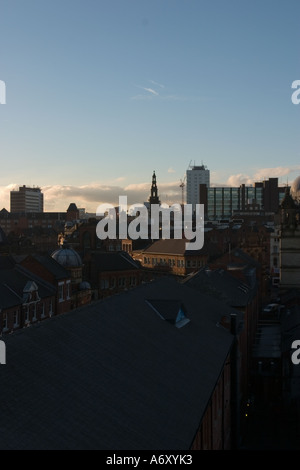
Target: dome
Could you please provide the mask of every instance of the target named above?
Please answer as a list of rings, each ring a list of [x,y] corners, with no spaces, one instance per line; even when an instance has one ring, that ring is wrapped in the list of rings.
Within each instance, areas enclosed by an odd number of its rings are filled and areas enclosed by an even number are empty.
[[[87,290],[91,289],[91,285],[86,281],[82,281],[79,285],[79,289],[82,290]]]
[[[59,264],[66,268],[77,268],[82,266],[82,262],[81,258],[77,252],[64,244],[63,246],[52,253],[52,258],[56,260]]]

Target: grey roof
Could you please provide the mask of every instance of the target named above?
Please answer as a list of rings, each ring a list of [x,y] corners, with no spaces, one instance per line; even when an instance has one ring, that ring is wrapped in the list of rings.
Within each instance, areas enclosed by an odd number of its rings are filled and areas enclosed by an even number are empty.
[[[91,261],[94,266],[99,270],[104,272],[109,271],[118,271],[135,270],[139,269],[139,265],[128,253],[121,251],[123,252],[97,252],[93,253]]]
[[[89,449],[112,450],[181,450],[190,448],[232,344],[232,335],[219,324],[220,316],[225,313],[229,314],[231,310],[217,301],[165,277],[157,281],[140,286],[135,289],[45,321],[6,337],[6,366],[2,369],[0,411],[1,415],[0,434],[0,449]],[[145,300],[178,298],[184,304],[186,315],[190,321],[181,328],[163,320]]]
[[[148,247],[144,251],[145,254],[149,253],[152,254],[165,254],[182,255],[187,254],[194,255],[203,254],[207,254],[206,244],[204,244],[203,248],[199,250],[186,250],[186,244],[190,241],[183,238],[181,239],[161,239],[154,242]]]
[[[200,291],[214,296],[232,307],[238,308],[247,306],[256,292],[256,285],[252,286],[236,278],[225,270],[221,269],[216,269],[212,270],[205,268],[203,268],[193,275],[187,277],[183,282],[189,286],[194,288]]]
[[[54,251],[51,256],[56,261],[62,266],[66,268],[66,269],[71,268],[81,267],[82,265],[82,261],[80,256],[74,249],[67,247],[64,246]]]
[[[35,281],[37,285],[40,298],[45,298],[54,295],[55,291],[55,288],[32,273],[16,265],[11,269],[0,269],[0,309],[5,309],[19,305],[23,302],[23,290],[29,281]]]
[[[35,254],[29,255],[31,256],[42,265],[43,265],[45,269],[49,271],[55,278],[57,280],[68,278],[70,277],[70,273],[69,273],[68,269],[61,265],[58,261],[48,254],[42,255],[34,253]],[[16,257],[16,261],[18,261],[17,259]]]

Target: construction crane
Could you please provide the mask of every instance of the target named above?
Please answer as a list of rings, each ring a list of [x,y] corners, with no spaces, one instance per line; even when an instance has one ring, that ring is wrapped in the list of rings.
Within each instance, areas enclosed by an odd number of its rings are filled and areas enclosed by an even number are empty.
[[[182,190],[182,207],[184,204],[184,190],[186,177],[186,173],[183,179],[180,179],[180,186]],[[190,160],[189,164],[187,169],[189,170],[191,167],[192,160]]]
[[[185,186],[186,174],[183,179],[180,180],[180,186],[182,190],[182,207],[184,204],[184,188]]]

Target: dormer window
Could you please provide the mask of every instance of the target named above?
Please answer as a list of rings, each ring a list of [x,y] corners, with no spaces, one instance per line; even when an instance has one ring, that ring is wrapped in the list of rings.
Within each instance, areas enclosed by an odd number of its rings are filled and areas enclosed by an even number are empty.
[[[188,318],[186,313],[186,309],[181,301],[181,300],[152,299],[151,299],[145,301],[159,316],[159,317],[168,322],[172,324],[178,328],[180,328],[190,322]]]

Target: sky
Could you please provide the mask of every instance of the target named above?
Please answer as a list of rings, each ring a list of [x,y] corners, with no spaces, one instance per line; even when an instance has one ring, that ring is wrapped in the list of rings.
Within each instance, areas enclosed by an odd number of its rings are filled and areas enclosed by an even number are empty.
[[[8,0],[0,0],[0,81],[5,84],[5,103],[0,103],[0,206],[10,210],[9,191],[23,184],[42,187],[46,211],[65,211],[71,201],[93,213],[102,202],[117,203],[119,195],[127,195],[129,204],[145,202],[149,198],[152,174],[155,169],[160,200],[170,204],[181,201],[180,183],[190,165],[206,165],[210,172],[211,185],[236,186],[275,177],[283,184],[291,183],[300,173],[300,151],[299,140],[300,106],[292,103],[292,82],[300,79],[300,0]]]

